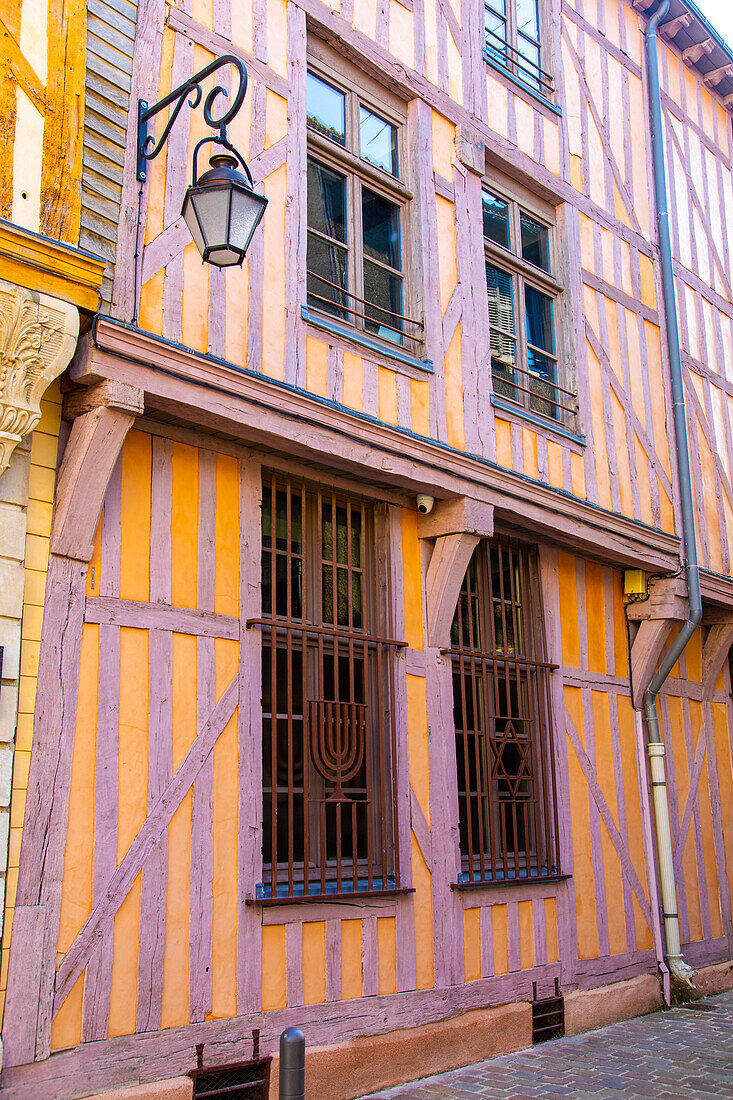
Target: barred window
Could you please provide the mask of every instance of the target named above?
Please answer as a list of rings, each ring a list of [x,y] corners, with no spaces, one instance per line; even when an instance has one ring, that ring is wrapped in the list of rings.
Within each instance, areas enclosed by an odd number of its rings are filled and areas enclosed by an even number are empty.
[[[549,72],[543,40],[542,15],[540,0],[485,0],[485,55],[487,59],[505,69],[533,90],[551,98],[554,91],[553,79]]]
[[[264,482],[262,514],[262,648],[263,796],[263,881],[256,890],[259,900],[312,898],[393,891],[399,888],[399,863],[396,841],[394,650],[403,643],[386,637],[388,564],[384,550],[385,511],[366,501],[339,495],[273,475]]]
[[[536,879],[558,875],[559,868],[549,676],[552,666],[546,661],[540,590],[535,555],[530,549],[506,538],[496,538],[479,543],[466,572],[451,629],[451,649],[460,823],[461,883],[499,883],[519,879]]]

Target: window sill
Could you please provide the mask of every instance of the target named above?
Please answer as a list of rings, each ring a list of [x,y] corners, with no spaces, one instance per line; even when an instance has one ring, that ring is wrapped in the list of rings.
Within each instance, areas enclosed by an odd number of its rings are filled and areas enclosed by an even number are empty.
[[[491,405],[495,408],[512,415],[518,419],[523,420],[541,429],[549,435],[557,435],[581,447],[585,447],[587,443],[584,435],[573,432],[554,421],[545,418],[521,406],[492,394],[490,398]]]
[[[562,116],[562,109],[553,103],[548,98],[496,61],[485,48],[483,54],[485,62],[495,71],[500,74],[546,109],[559,116]]]
[[[410,369],[410,373],[415,372],[417,377],[434,373],[433,361],[426,359],[418,359],[397,347],[358,331],[322,315],[306,306],[301,306],[302,317],[308,324],[344,339],[361,348],[365,348],[370,351]]]
[[[291,897],[266,897],[246,898],[246,904],[250,906],[260,906],[265,908],[282,906],[299,905],[303,906],[312,904],[352,902],[358,901],[366,903],[373,900],[398,897],[415,893],[415,888],[406,887],[381,890],[319,894],[313,894]]]
[[[569,874],[556,874],[537,877],[513,878],[489,881],[483,880],[477,880],[455,883],[451,883],[451,889],[456,891],[489,890],[493,888],[540,887],[546,884],[553,884],[566,881],[574,877]]]

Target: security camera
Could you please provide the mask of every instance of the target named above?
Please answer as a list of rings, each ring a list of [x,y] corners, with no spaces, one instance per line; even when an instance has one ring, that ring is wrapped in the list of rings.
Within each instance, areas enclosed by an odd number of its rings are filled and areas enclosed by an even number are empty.
[[[425,494],[417,494],[417,505],[418,511],[422,514],[426,514],[432,511],[434,504],[434,499],[432,496]]]

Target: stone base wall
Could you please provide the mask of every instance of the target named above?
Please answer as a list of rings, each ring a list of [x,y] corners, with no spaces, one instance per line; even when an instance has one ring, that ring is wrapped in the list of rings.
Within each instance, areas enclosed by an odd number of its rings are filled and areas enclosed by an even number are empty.
[[[306,1096],[311,1100],[349,1100],[369,1093],[529,1047],[532,1041],[531,1004],[521,1002],[483,1010],[474,1010],[448,1020],[322,1047],[306,1047]],[[566,1035],[574,1035],[661,1009],[663,1002],[659,980],[654,974],[641,976],[588,991],[575,991],[565,995]],[[192,1082],[186,1076],[153,1083],[112,1090],[81,1100],[192,1100]],[[698,996],[711,995],[733,988],[733,961],[700,968],[695,979]],[[278,1058],[273,1059],[270,1100],[278,1100]]]

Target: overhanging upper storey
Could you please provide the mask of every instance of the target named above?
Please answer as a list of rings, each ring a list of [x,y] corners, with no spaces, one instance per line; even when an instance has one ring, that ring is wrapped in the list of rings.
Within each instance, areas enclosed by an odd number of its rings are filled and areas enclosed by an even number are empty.
[[[659,29],[662,37],[681,51],[684,62],[701,74],[705,85],[718,94],[729,111],[733,111],[733,52],[720,35],[710,24],[692,0],[670,0],[669,10]],[[634,8],[643,13],[651,15],[658,5],[658,0],[634,0]]]

